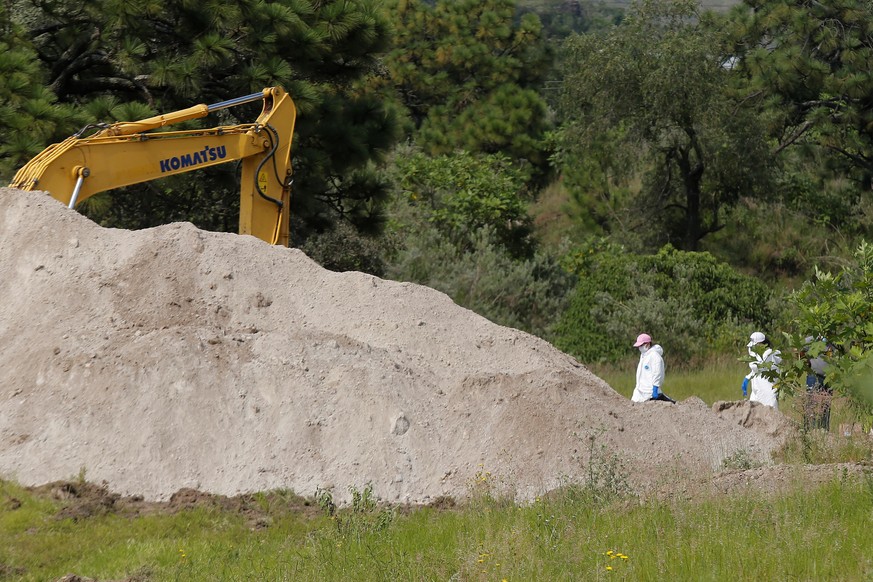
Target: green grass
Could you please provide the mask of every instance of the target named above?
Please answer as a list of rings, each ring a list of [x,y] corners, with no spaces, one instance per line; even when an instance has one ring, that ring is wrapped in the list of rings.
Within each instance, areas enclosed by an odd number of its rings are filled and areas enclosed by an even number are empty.
[[[137,580],[526,580],[869,580],[873,575],[873,527],[873,475],[859,480],[836,480],[813,490],[800,486],[773,499],[754,494],[704,498],[694,501],[640,504],[633,498],[620,498],[610,504],[600,504],[571,488],[523,507],[484,497],[452,510],[422,508],[406,512],[377,507],[358,513],[343,509],[333,518],[285,511],[280,507],[269,508],[271,523],[267,528],[251,529],[243,516],[214,509],[127,518],[107,514],[74,521],[55,518],[61,504],[37,498],[14,484],[0,481],[0,579],[51,581],[69,573],[105,580],[132,577]],[[8,503],[13,497],[22,503],[17,509]]]
[[[680,401],[692,396],[698,397],[708,404],[721,400],[738,400],[742,398],[742,380],[749,370],[748,365],[734,359],[723,359],[710,362],[703,369],[695,370],[672,369],[668,359],[663,390],[672,399]],[[629,361],[620,365],[605,367],[593,367],[592,371],[603,379],[619,393],[630,399],[635,383],[637,361]]]
[[[698,370],[690,370],[684,369],[672,370],[668,361],[662,392],[679,402],[694,395],[710,405],[717,401],[743,400],[741,385],[743,378],[748,372],[748,365],[732,359],[723,359],[710,362],[705,367]],[[605,381],[620,394],[630,399],[635,385],[636,361],[629,361],[620,365],[592,367],[592,371]],[[830,428],[831,433],[837,433],[841,424],[850,424],[859,420],[851,411],[845,399],[840,397],[833,399]],[[789,418],[799,424],[802,419],[802,405],[797,396],[780,397],[779,410]],[[850,459],[855,459],[856,455],[849,455]]]

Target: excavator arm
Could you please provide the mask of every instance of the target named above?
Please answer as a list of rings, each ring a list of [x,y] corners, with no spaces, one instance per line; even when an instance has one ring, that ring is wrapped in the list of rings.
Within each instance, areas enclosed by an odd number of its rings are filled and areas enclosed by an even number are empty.
[[[291,172],[290,151],[296,117],[296,109],[290,97],[278,86],[254,94],[211,105],[202,104],[183,110],[138,121],[88,127],[62,142],[49,146],[19,170],[10,186],[18,189],[47,191],[51,196],[73,208],[80,202],[100,192],[237,160],[242,161],[239,233],[255,236],[272,244],[288,245]],[[192,119],[201,118],[215,111],[263,99],[263,110],[254,123],[195,130],[157,132],[153,130]],[[83,133],[95,129],[95,133],[84,138]]]

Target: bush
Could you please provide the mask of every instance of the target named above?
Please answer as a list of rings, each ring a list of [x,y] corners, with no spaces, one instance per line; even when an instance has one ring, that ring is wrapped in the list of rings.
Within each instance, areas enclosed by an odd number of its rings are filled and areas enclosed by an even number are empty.
[[[403,151],[395,157],[396,168],[394,180],[404,203],[417,213],[419,219],[434,224],[444,237],[461,246],[470,243],[471,235],[486,227],[491,228],[501,245],[518,257],[529,255],[532,248],[530,238],[530,220],[526,212],[526,183],[530,173],[512,164],[508,158],[500,154],[478,155],[461,152],[450,155],[430,157],[414,150],[410,152]]]
[[[458,245],[447,239],[432,225],[422,224],[414,237],[407,238],[404,246],[395,256],[388,270],[388,276],[393,279],[416,282],[444,292],[457,303],[499,324],[520,329],[549,340],[555,324],[564,308],[567,294],[572,289],[573,277],[562,269],[558,262],[541,252],[537,252],[529,259],[518,259],[502,245],[493,229],[488,226],[469,238],[469,245]]]
[[[301,248],[309,257],[325,268],[338,272],[351,271],[358,271],[368,273],[379,277],[384,276],[385,264],[382,256],[384,251],[383,244],[376,240],[362,235],[352,226],[346,222],[340,220],[328,231],[310,236]]]
[[[392,242],[386,253],[386,276],[392,279],[419,283],[444,292],[457,303],[499,324],[520,329],[547,339],[564,308],[568,292],[572,289],[574,277],[563,269],[556,259],[540,250],[530,231],[530,220],[526,212],[526,172],[514,166],[503,156],[459,153],[429,158],[414,149],[400,149],[396,154],[391,178],[396,187],[389,209],[387,235]]]
[[[708,253],[682,252],[668,245],[654,255],[632,255],[625,253],[623,248],[605,243],[595,243],[569,256],[565,266],[580,278],[567,309],[556,329],[556,346],[587,363],[617,362],[632,353],[630,347],[636,335],[644,331],[651,334],[663,346],[673,365],[681,367],[715,350],[734,349],[752,328],[769,329],[775,318],[770,304],[771,292],[762,282],[737,272]]]
[[[873,308],[873,245],[864,241],[856,251],[852,260],[836,273],[825,272],[816,268],[815,276],[789,297],[789,301],[796,311],[792,333],[784,333],[783,362],[778,380],[781,391],[788,393],[805,389],[807,374],[811,373],[810,358],[822,357],[826,362],[826,383],[836,393],[845,396],[868,431],[873,423]],[[816,340],[808,342],[809,336]]]

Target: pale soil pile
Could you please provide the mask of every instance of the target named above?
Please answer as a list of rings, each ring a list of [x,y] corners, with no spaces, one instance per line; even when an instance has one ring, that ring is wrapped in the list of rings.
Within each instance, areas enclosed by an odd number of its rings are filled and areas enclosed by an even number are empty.
[[[785,465],[771,465],[741,470],[725,471],[715,476],[709,485],[711,490],[723,494],[741,493],[770,494],[779,494],[794,490],[799,482],[809,490],[835,480],[854,479],[862,479],[865,475],[870,475],[871,467],[869,463],[853,463],[844,463]]]
[[[794,433],[794,428],[789,419],[776,409],[770,407],[757,402],[746,400],[739,401],[717,401],[712,406],[712,411],[720,417],[783,442]]]
[[[515,490],[524,499],[584,474],[590,435],[622,458],[635,484],[646,489],[680,475],[705,477],[738,451],[764,463],[780,440],[716,415],[702,402],[632,404],[574,360],[533,335],[496,325],[457,305],[442,293],[417,285],[386,281],[365,274],[328,272],[296,250],[273,247],[252,237],[199,231],[188,223],[135,232],[104,229],[43,194],[0,189],[0,288],[4,302],[0,318],[0,476],[31,486],[79,475],[121,494],[162,500],[183,487],[224,495],[286,487],[306,496],[330,486],[340,498],[370,481],[382,499],[421,503],[442,495],[463,496],[478,472],[490,472],[489,481]]]

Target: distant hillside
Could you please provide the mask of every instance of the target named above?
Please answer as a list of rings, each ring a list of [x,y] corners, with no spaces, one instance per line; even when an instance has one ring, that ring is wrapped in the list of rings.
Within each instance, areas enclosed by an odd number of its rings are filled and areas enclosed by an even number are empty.
[[[722,10],[727,10],[741,2],[741,0],[703,0],[699,3],[705,8],[719,11]],[[604,6],[626,8],[632,4],[632,0],[609,0],[602,2],[588,2],[591,4],[603,4]],[[580,0],[560,0],[556,3],[563,3],[570,4],[578,2]],[[537,3],[537,0],[531,0],[528,2],[521,0],[519,4]],[[540,0],[540,3],[550,3],[551,0]]]
[[[517,8],[519,16],[531,12],[538,16],[544,27],[545,38],[561,39],[575,33],[584,33],[611,28],[621,22],[625,12],[631,5],[634,0],[518,0]],[[741,0],[702,0],[702,7],[716,11],[726,11],[741,2]]]
[[[614,8],[625,9],[632,4],[632,0],[518,0],[519,9],[533,11],[539,14],[558,13],[579,13],[585,11],[589,11],[593,8]],[[726,10],[740,3],[742,0],[701,0],[702,7],[719,11]]]

